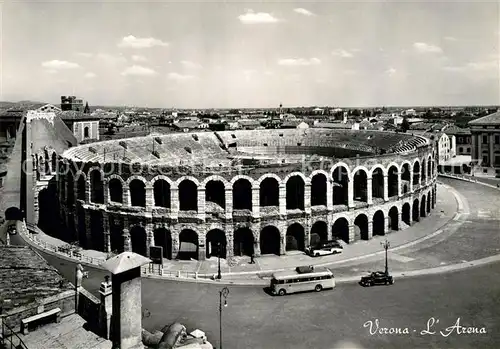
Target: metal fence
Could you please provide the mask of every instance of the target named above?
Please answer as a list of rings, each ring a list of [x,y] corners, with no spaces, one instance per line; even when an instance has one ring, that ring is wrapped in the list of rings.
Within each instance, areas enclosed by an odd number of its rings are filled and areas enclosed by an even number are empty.
[[[15,331],[6,324],[5,321],[1,321],[2,326],[1,330],[0,343],[2,345],[2,349],[28,349],[28,348],[19,336],[15,332]]]

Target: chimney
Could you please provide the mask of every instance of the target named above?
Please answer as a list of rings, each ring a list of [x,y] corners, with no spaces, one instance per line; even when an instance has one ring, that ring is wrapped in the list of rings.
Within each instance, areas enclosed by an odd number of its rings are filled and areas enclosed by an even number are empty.
[[[141,266],[152,262],[151,260],[138,254],[130,252],[124,252],[107,260],[101,265],[112,274],[112,324],[111,339],[113,343],[113,348],[120,349],[140,349],[144,348],[142,341],[142,314],[141,291]]]

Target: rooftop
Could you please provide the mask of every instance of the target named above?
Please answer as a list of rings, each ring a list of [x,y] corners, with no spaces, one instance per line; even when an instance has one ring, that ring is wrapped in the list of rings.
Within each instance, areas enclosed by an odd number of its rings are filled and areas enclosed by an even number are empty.
[[[51,266],[37,253],[28,247],[16,246],[0,246],[0,294],[3,300],[3,311],[5,312],[11,309],[29,304],[33,302],[37,299],[53,296],[72,289],[71,284],[61,276],[57,270]]]
[[[469,125],[478,126],[496,125],[500,125],[500,110],[496,112],[485,116],[471,121],[468,123]]]

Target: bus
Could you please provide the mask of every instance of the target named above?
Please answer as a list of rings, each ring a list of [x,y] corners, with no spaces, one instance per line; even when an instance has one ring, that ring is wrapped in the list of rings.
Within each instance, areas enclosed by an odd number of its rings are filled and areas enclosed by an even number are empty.
[[[284,296],[284,295],[298,292],[313,291],[319,292],[324,289],[335,288],[335,281],[333,273],[328,268],[315,268],[312,266],[306,266],[304,267],[298,267],[294,270],[290,271],[277,272],[273,274],[270,284],[271,291],[273,295],[277,295]]]

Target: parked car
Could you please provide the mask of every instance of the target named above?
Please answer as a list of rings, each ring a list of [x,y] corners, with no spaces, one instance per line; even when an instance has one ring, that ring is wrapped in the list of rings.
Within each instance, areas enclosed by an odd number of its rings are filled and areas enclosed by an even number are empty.
[[[336,240],[332,240],[330,241],[322,242],[313,247],[309,247],[306,251],[309,255],[313,257],[317,257],[325,255],[341,253],[343,250],[343,246]]]
[[[392,276],[381,271],[375,271],[377,272],[373,272],[367,276],[363,276],[359,282],[361,286],[370,287],[368,286],[381,285],[391,285],[395,282]]]

